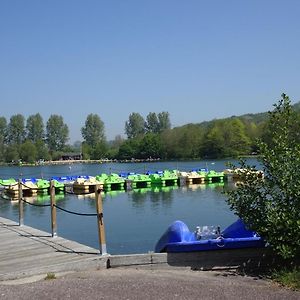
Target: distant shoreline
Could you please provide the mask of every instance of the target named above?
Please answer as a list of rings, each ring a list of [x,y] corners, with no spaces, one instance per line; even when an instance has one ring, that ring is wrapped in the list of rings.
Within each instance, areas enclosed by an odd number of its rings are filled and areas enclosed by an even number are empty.
[[[161,161],[161,159],[160,158],[154,159],[151,158],[147,159],[133,159],[135,158],[128,160],[105,159],[95,160],[54,160],[41,162],[33,163],[22,163],[18,164],[14,163],[5,163],[0,165],[1,166],[17,166],[21,167],[24,166],[29,166],[58,165],[66,165],[79,163],[84,164],[92,164],[113,163],[129,163],[150,162],[154,162]]]
[[[137,159],[133,158],[131,159],[120,160],[114,159],[110,159],[88,160],[55,160],[47,161],[32,163],[19,163],[21,164],[13,163],[0,163],[0,167],[3,166],[20,166],[18,167],[27,166],[40,166],[47,165],[45,166],[56,165],[66,165],[79,163],[80,164],[91,164],[114,163],[135,163],[152,162],[165,161],[159,158]],[[245,155],[238,158],[229,157],[231,158],[206,159],[208,158],[190,159],[186,159],[182,160],[182,159],[177,160],[171,159],[166,161],[197,161],[199,160],[203,161],[210,160],[208,161],[214,160],[225,159],[232,160],[230,159],[238,160],[239,158],[243,159],[252,158],[256,158],[261,157],[258,155]]]

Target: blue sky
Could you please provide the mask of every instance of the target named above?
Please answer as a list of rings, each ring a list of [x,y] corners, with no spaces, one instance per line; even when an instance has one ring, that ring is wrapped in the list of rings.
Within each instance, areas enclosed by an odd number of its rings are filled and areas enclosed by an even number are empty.
[[[0,0],[0,115],[9,119],[13,114],[22,113],[25,117],[40,112],[46,122],[51,114],[61,114],[70,130],[70,142],[81,139],[80,129],[89,113],[97,113],[103,121],[107,138],[112,139],[118,134],[124,135],[124,125],[131,112],[138,112],[145,118],[149,112],[169,111],[172,125],[176,126],[235,115],[260,112],[270,110],[283,91],[289,95],[293,103],[300,100],[300,1],[284,0],[280,1],[272,0],[214,0],[209,1],[195,0],[111,0],[107,1],[95,0]]]

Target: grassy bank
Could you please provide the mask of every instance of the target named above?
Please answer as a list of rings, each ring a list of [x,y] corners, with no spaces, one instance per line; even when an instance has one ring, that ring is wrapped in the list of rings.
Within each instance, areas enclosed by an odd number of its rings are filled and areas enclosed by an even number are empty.
[[[300,267],[294,267],[293,269],[283,268],[285,269],[277,270],[273,271],[271,277],[273,280],[283,286],[297,290],[300,290]]]

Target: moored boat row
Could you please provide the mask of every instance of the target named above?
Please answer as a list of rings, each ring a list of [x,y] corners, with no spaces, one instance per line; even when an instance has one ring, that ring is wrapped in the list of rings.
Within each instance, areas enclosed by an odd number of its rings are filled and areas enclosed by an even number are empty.
[[[38,194],[47,194],[49,193],[50,185],[50,180],[42,179],[30,178],[26,178],[21,180],[21,182],[22,192],[24,196],[34,196]],[[13,178],[9,178],[11,179],[0,179],[0,187],[10,196],[14,198],[19,196],[19,186],[18,182]],[[55,188],[55,192],[57,193],[64,192],[65,190],[65,185],[57,180],[53,180],[53,183]]]
[[[108,174],[103,173],[96,176],[69,176],[53,177],[48,180],[44,179],[26,178],[21,180],[23,196],[32,196],[38,194],[49,194],[50,182],[52,179],[56,194],[57,193],[64,193],[67,189],[77,194],[86,193],[93,193],[97,184],[103,191],[125,190],[147,188],[155,186],[168,186],[201,184],[222,183],[226,180],[234,180],[238,179],[238,173],[234,173],[227,170],[223,172],[217,172],[213,170],[208,171],[207,169],[199,169],[188,172],[175,170],[166,170],[153,172],[149,171],[144,174],[132,173],[122,173],[118,174],[114,173]],[[0,187],[12,197],[18,197],[19,191],[18,181],[12,178],[8,179],[0,179]]]

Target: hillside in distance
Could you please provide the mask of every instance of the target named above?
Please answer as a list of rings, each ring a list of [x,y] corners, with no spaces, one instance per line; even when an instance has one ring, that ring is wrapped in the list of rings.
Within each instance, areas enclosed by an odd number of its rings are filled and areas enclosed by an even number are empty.
[[[264,123],[267,120],[268,116],[268,112],[263,112],[261,113],[251,113],[238,116],[233,115],[233,116],[226,118],[219,119],[215,119],[208,121],[204,121],[200,123],[196,123],[191,124],[191,123],[183,125],[184,126],[178,126],[180,127],[193,126],[191,125],[198,126],[204,128],[205,128],[209,127],[212,123],[218,120],[222,120],[224,121],[236,118],[240,119],[244,123],[253,123],[257,125]],[[300,101],[292,105],[293,109],[297,112],[300,113]]]

